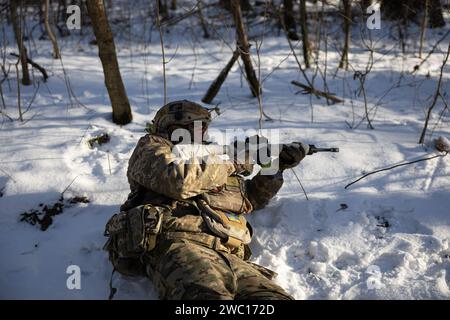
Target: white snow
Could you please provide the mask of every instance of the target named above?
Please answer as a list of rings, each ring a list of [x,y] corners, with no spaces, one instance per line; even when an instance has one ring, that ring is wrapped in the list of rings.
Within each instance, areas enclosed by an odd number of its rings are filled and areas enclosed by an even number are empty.
[[[439,158],[402,167],[370,176],[345,190],[344,186],[369,171],[435,154],[434,148],[417,144],[425,117],[424,111],[431,103],[447,43],[443,43],[414,76],[409,73],[420,60],[411,53],[404,60],[395,40],[386,38],[378,44],[374,66],[366,81],[369,110],[379,103],[371,114],[374,130],[368,129],[365,121],[355,130],[344,122],[353,123],[352,103],[357,124],[364,117],[364,102],[362,96],[354,98],[359,82],[352,79],[353,71],[341,72],[333,79],[340,55],[332,45],[328,48],[328,84],[331,90],[346,103],[328,106],[324,100],[297,93],[290,80],[304,81],[292,56],[278,66],[290,51],[286,39],[275,32],[265,36],[261,51],[261,78],[273,71],[264,83],[263,110],[275,120],[264,124],[264,128],[281,128],[284,142],[301,141],[323,147],[340,147],[340,153],[308,156],[295,170],[310,197],[307,201],[293,173],[286,170],[284,186],[267,208],[253,213],[249,218],[256,232],[252,243],[253,261],[276,271],[279,275],[276,281],[297,299],[450,299],[450,157]],[[112,268],[102,247],[106,239],[103,235],[104,224],[126,198],[129,189],[126,177],[127,162],[139,137],[144,135],[145,122],[150,121],[163,102],[163,84],[158,33],[154,30],[151,42],[141,42],[150,32],[139,33],[139,27],[135,27],[140,37],[130,43],[126,34],[116,40],[121,71],[133,110],[134,122],[122,128],[111,123],[111,109],[96,48],[87,44],[90,36],[81,37],[76,33],[60,41],[65,69],[77,98],[86,108],[75,101],[70,105],[61,64],[51,58],[49,41],[35,40],[33,59],[48,70],[50,77],[46,84],[34,70],[34,86],[22,87],[22,108],[26,109],[37,89],[37,94],[22,123],[3,118],[0,129],[0,236],[0,297],[10,299],[107,299]],[[172,58],[167,66],[168,100],[189,99],[199,102],[211,82],[231,56],[231,50],[219,39],[202,41],[200,28],[194,30],[200,41],[193,52],[193,35],[182,28],[197,23],[194,17],[165,35],[166,55]],[[228,128],[257,129],[259,116],[257,103],[235,65],[217,97],[222,114],[214,119],[212,127],[221,130]],[[52,204],[75,177],[65,196],[87,196],[91,203],[74,205],[56,217],[47,232],[18,220],[22,212],[39,208],[39,203]],[[116,274],[113,279],[119,299],[157,299],[150,280],[128,278]],[[3,111],[14,119],[18,118],[15,72],[10,72],[10,79],[2,84],[7,108]],[[441,102],[435,109],[429,127],[434,131],[427,141],[439,136],[450,138],[448,111],[434,128],[443,107]],[[350,61],[356,70],[364,70],[368,57],[356,39],[351,50]],[[82,271],[81,290],[69,290],[66,286],[68,265],[78,265]],[[90,149],[86,140],[106,132],[112,137],[109,143]],[[424,52],[428,52],[448,27],[442,30],[428,30]],[[444,68],[442,92],[450,93],[450,64]],[[16,51],[9,26],[7,52]],[[234,33],[223,31],[223,36],[232,44]],[[324,88],[319,75],[315,82],[318,88]],[[358,40],[359,30],[355,29],[353,37]],[[349,208],[339,210],[344,203]]]

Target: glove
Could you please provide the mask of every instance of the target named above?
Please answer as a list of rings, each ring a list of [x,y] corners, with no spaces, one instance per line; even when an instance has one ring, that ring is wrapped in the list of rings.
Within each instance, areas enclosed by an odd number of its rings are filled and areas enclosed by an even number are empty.
[[[279,155],[279,164],[280,170],[283,170],[297,166],[302,159],[309,153],[309,146],[305,144],[301,143],[291,143],[289,144],[284,144],[281,151]]]

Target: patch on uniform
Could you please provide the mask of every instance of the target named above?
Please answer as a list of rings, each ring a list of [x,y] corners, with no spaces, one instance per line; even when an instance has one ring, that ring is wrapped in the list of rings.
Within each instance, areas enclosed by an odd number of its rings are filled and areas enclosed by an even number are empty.
[[[228,220],[236,222],[241,223],[241,222],[238,215],[234,214],[235,213],[225,212],[226,217],[227,215]]]

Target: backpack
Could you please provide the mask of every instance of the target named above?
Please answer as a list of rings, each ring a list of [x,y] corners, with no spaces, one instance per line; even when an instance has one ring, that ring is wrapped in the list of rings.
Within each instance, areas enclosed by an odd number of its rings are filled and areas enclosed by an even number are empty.
[[[155,248],[158,235],[161,229],[163,213],[167,208],[155,206],[150,204],[138,206],[127,211],[123,211],[112,216],[107,223],[105,229],[105,235],[108,239],[103,249],[109,252],[109,259],[112,263],[115,270],[124,275],[131,276],[146,276],[146,268],[142,258],[147,253],[151,251]]]

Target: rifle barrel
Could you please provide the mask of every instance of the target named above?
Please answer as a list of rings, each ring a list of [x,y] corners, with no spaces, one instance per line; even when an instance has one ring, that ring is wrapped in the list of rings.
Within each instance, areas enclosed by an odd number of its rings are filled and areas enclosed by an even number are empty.
[[[315,148],[314,147],[313,152],[339,152],[339,148]]]

